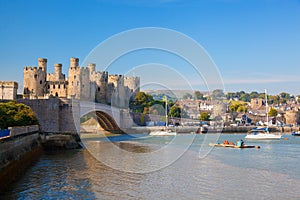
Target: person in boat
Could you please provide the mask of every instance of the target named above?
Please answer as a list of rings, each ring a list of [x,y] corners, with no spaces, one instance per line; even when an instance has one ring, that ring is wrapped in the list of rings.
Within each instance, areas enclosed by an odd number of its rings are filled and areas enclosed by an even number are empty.
[[[244,146],[244,141],[242,139],[239,141],[237,141],[236,145],[239,147]]]

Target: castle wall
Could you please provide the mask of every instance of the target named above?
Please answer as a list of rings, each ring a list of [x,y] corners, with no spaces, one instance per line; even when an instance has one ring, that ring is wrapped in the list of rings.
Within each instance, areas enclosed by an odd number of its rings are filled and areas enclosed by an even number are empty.
[[[47,81],[65,81],[65,76],[62,72],[62,64],[55,64],[54,67],[54,72],[52,75],[51,73],[47,74]]]
[[[91,86],[94,87],[93,84],[90,84],[90,72],[88,68],[81,67],[80,72],[80,81],[81,85],[80,86],[80,99],[83,100],[88,100],[92,99],[91,94]]]
[[[138,77],[124,77],[124,86],[129,88],[131,92],[131,93],[135,93],[135,94],[139,92],[140,88],[140,78]]]
[[[104,71],[104,72],[100,73],[102,72],[93,73],[92,77],[92,81],[96,82],[95,83],[95,92],[94,90],[95,97],[95,101],[97,102],[106,104],[109,101],[107,101],[108,83],[108,73]]]
[[[251,109],[258,109],[262,107],[262,106],[266,106],[264,105],[266,104],[264,99],[260,98],[254,98],[252,99],[251,100],[251,104],[250,105]]]
[[[47,59],[39,58],[38,61],[38,67],[24,67],[24,98],[37,99],[47,98],[54,96],[71,99],[72,98],[97,102],[106,104],[110,104],[112,99],[114,104],[120,107],[128,107],[130,97],[139,91],[140,81],[139,77],[125,77],[121,75],[108,75],[108,72],[104,71],[104,72],[95,71],[96,65],[91,63],[86,67],[79,67],[79,58],[70,58],[70,66],[68,72],[68,80],[62,72],[62,64],[54,64],[54,73],[47,73]]]
[[[66,81],[48,81],[47,83],[47,87],[48,95],[50,96],[54,96],[58,97],[67,98],[67,94],[68,82]]]
[[[1,94],[0,99],[3,100],[15,100],[17,98],[17,94],[18,84],[17,82],[9,81],[0,81],[0,96]]]

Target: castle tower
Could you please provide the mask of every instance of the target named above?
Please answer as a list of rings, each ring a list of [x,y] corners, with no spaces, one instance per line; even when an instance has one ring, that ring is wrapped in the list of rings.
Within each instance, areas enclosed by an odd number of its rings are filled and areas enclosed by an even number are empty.
[[[70,65],[68,73],[68,98],[72,98],[75,97],[76,99],[80,99],[80,93],[81,85],[80,78],[80,74],[79,59],[77,58],[70,58]]]
[[[65,80],[65,76],[66,75],[62,74],[62,64],[58,63],[56,64],[54,64],[54,78],[55,80],[53,81],[63,81]]]
[[[107,96],[108,80],[108,72],[104,71],[102,72],[97,72],[93,74],[92,80],[95,84],[94,91],[91,92],[91,94],[95,94],[95,101],[99,103],[104,103],[105,105],[108,101],[107,100]]]
[[[74,57],[70,58],[70,68],[75,68],[79,66],[79,58],[72,58]]]
[[[61,64],[57,63],[59,64],[54,64],[54,73],[56,78],[58,78],[57,82],[59,80],[60,76],[62,73],[62,64]]]
[[[38,58],[38,68],[37,73],[38,77],[37,84],[37,94],[36,94],[38,98],[44,98],[44,96],[46,92],[46,84],[47,66],[47,59],[45,58]]]
[[[46,86],[46,79],[47,63],[47,59],[43,58],[38,58],[38,67],[34,67],[28,66],[24,67],[23,75],[24,81],[24,97],[27,98],[44,98],[45,91],[46,89],[45,84]]]
[[[47,59],[45,58],[38,58],[38,67],[42,69],[45,73],[46,75],[47,73]]]
[[[92,63],[90,63],[88,64],[88,68],[90,72],[91,75],[94,71],[95,73],[95,70],[96,64]]]

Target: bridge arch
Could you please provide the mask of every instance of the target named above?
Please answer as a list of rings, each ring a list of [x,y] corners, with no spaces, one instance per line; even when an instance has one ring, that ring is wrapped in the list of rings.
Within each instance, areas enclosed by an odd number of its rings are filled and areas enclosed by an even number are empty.
[[[111,106],[103,104],[90,102],[80,102],[79,106],[80,108],[80,118],[87,114],[92,113],[94,113],[97,121],[102,128],[107,131],[114,132],[121,132],[120,125],[120,110],[116,108],[112,108]]]
[[[120,131],[120,129],[115,120],[108,114],[102,111],[96,111],[96,116],[97,120],[102,128],[107,131]]]

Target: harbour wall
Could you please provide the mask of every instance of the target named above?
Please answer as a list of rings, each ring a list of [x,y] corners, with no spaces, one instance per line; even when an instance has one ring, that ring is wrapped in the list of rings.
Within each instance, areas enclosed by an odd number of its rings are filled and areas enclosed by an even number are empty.
[[[39,158],[43,151],[40,141],[39,131],[39,127],[36,125],[32,126],[10,127],[10,135],[5,137],[0,138],[0,192],[8,189],[9,185],[16,180],[17,180],[20,175],[24,173],[24,172],[33,162]]]

